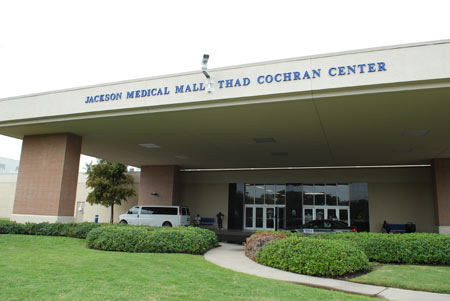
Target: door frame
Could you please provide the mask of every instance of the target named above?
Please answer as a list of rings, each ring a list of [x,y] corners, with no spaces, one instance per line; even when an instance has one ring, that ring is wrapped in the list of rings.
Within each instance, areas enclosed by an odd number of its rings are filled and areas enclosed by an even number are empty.
[[[275,221],[276,212],[277,208],[286,208],[285,204],[278,205],[272,204],[245,204],[244,206],[243,223],[243,229],[246,230],[273,230],[275,229],[276,219]],[[261,227],[256,227],[256,208],[262,208],[263,210],[263,226]],[[271,228],[267,228],[267,210],[268,208],[272,208],[274,209],[273,220],[273,225],[275,225]],[[246,227],[247,209],[248,208],[252,208],[252,227]],[[287,210],[284,210],[284,216],[286,211]],[[285,216],[284,219],[285,221]]]

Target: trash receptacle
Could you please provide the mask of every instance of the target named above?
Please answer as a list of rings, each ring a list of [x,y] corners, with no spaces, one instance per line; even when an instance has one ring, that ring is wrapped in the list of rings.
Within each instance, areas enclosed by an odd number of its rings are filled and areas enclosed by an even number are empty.
[[[416,225],[413,223],[408,223],[406,224],[405,225],[405,233],[415,233],[416,231]]]
[[[98,223],[98,219],[99,215],[95,215],[95,217],[94,222],[97,223]]]

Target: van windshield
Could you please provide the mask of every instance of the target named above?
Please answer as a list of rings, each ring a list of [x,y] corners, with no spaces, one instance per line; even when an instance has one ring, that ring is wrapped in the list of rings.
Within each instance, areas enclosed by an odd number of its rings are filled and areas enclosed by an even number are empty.
[[[138,212],[139,208],[137,207],[133,207],[126,213],[129,214],[138,214]]]

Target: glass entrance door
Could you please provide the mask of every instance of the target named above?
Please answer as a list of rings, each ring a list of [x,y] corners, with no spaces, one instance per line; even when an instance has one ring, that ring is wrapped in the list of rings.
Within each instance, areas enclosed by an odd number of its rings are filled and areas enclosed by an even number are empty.
[[[264,208],[260,207],[254,207],[254,217],[255,215],[254,222],[254,228],[261,229],[262,229],[265,221],[264,216]]]
[[[275,221],[278,221],[278,226],[277,224],[276,230],[286,229],[285,228],[285,208],[283,207],[277,207],[276,210],[276,214]]]
[[[278,228],[280,228],[280,221],[284,229],[284,207],[272,206],[248,206],[248,204],[245,208],[245,214],[244,221],[245,229],[254,230],[275,230],[276,220],[279,223]]]
[[[266,223],[265,228],[268,229],[274,229],[275,227],[275,207],[266,207],[265,210],[266,215],[265,218]]]

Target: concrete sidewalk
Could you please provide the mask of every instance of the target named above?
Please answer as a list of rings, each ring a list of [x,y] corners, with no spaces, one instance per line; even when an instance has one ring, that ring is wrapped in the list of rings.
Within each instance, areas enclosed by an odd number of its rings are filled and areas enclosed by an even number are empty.
[[[204,256],[205,259],[215,264],[235,271],[258,276],[266,278],[285,281],[317,287],[375,297],[384,298],[389,300],[420,301],[428,300],[439,301],[450,301],[450,295],[393,288],[355,283],[341,280],[316,277],[303,275],[280,270],[261,265],[249,259],[245,255],[243,246],[234,244],[222,243],[220,247],[208,251]]]

